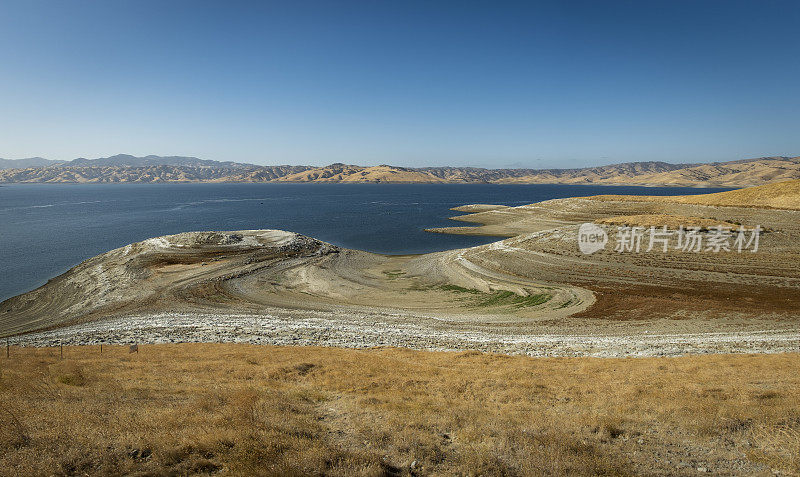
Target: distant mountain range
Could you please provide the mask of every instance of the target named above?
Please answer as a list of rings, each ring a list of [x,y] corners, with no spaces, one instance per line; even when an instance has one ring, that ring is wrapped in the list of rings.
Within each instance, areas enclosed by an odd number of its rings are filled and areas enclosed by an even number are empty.
[[[65,163],[62,161],[54,161],[38,157],[32,157],[34,158],[29,158],[13,160],[0,158],[0,170],[15,168],[23,168],[44,167],[56,165]]]
[[[163,166],[210,167],[232,168],[259,167],[254,165],[232,162],[224,162],[209,160],[203,160],[195,157],[175,156],[161,156],[151,155],[140,157],[124,154],[107,157],[94,159],[78,158],[70,161],[54,161],[38,157],[18,160],[0,159],[0,169],[43,167],[140,167]]]
[[[13,160],[0,159],[0,182],[10,183],[23,182],[65,183],[168,182],[302,182],[381,183],[479,183],[524,184],[547,183],[617,185],[733,187],[745,187],[792,179],[800,179],[800,157],[769,157],[703,164],[673,164],[662,162],[636,162],[575,169],[491,169],[468,167],[439,167],[409,168],[386,165],[368,167],[338,163],[323,167],[282,165],[278,166],[264,166],[231,162],[221,162],[181,156],[145,156],[117,155],[105,158],[93,159],[80,158],[70,161],[51,161],[41,158]]]

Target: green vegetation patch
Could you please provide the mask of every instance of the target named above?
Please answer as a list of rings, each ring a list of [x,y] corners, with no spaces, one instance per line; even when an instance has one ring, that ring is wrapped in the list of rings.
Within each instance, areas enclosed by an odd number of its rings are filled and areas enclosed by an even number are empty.
[[[445,291],[449,291],[461,293],[480,294],[484,293],[479,290],[475,289],[471,289],[455,285],[445,284],[447,285],[441,285],[439,288]]]
[[[400,277],[406,273],[399,269],[397,270],[393,270],[385,271],[381,272],[386,275],[389,279],[394,279]]]
[[[531,307],[545,303],[551,299],[552,295],[546,293],[534,294],[526,296],[519,295],[513,292],[504,290],[490,292],[486,293],[476,289],[472,289],[450,284],[438,287],[442,290],[473,295],[477,298],[474,302],[474,305],[480,307],[490,307],[513,306],[518,308]]]

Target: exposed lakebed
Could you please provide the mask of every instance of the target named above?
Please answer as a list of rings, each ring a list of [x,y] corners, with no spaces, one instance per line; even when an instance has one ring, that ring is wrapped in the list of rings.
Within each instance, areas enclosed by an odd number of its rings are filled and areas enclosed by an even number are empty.
[[[343,247],[388,254],[416,254],[478,245],[498,240],[492,237],[434,234],[424,232],[425,228],[453,225],[447,218],[458,214],[448,209],[459,205],[479,203],[519,205],[557,198],[603,194],[668,195],[719,191],[723,189],[659,188],[619,186],[452,184],[170,184],[13,184],[0,187],[0,300],[28,291],[84,260],[114,248],[161,235],[200,230],[280,229],[301,233]]]

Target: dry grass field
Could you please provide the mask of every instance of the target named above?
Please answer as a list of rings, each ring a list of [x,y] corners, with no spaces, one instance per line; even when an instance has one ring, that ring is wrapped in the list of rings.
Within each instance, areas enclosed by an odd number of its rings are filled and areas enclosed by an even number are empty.
[[[611,475],[774,474],[796,475],[800,470],[800,355],[719,355],[676,358],[616,359],[568,358],[541,359],[476,353],[450,353],[387,349],[358,350],[218,344],[142,345],[137,355],[117,347],[68,347],[61,360],[58,348],[10,348],[11,358],[0,357],[0,473],[7,475],[183,475],[213,473],[229,475],[493,475],[596,474]]]
[[[593,200],[608,201],[619,201],[669,203],[692,204],[714,206],[772,208],[780,209],[800,210],[800,180],[796,179],[736,190],[707,194],[676,196],[637,196],[603,195],[588,197]]]

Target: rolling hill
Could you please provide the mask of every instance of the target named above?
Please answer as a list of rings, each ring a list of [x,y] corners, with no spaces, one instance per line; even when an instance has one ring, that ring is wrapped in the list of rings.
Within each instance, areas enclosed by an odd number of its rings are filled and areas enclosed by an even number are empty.
[[[223,162],[180,156],[152,156],[138,157],[122,154],[92,160],[81,158],[61,163],[39,158],[14,161],[0,160],[0,182],[8,183],[21,182],[246,182],[405,183],[573,184],[706,187],[747,187],[800,178],[800,157],[770,157],[704,164],[672,164],[664,162],[636,162],[575,169],[490,169],[470,167],[436,167],[410,168],[386,165],[364,166],[337,163],[322,167],[298,165],[263,166],[227,161]]]
[[[94,159],[78,158],[60,165],[64,167],[141,167],[164,166],[206,167],[229,168],[240,168],[259,167],[252,164],[239,163],[230,161],[223,161],[205,160],[194,157],[178,156],[161,156],[151,155],[140,157],[124,154],[120,154],[112,156]]]
[[[406,183],[434,183],[447,181],[428,173],[419,170],[383,165],[371,167],[364,167],[341,164],[333,164],[329,166],[309,170],[276,179],[282,182],[324,182],[365,183],[395,182]]]
[[[46,167],[62,164],[64,161],[54,161],[38,157],[32,157],[34,158],[15,159],[4,159],[0,158],[0,170],[8,169],[23,168]]]
[[[250,168],[205,167],[160,165],[145,167],[123,167],[117,166],[95,167],[61,167],[10,169],[0,171],[0,182],[11,183],[144,183],[167,182],[268,182],[287,175],[297,173],[307,168],[303,166],[262,166]]]

